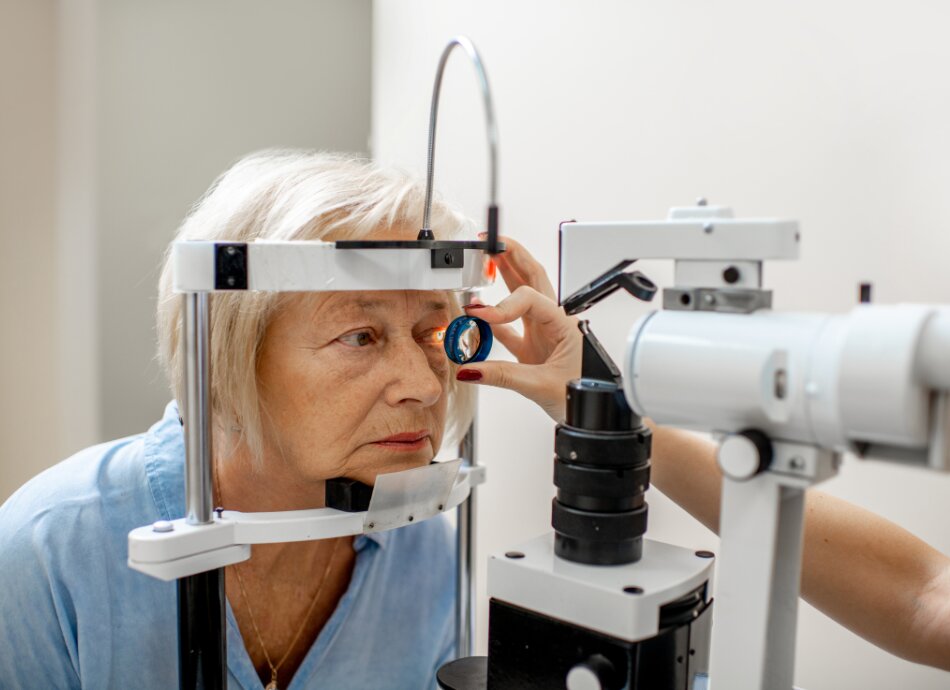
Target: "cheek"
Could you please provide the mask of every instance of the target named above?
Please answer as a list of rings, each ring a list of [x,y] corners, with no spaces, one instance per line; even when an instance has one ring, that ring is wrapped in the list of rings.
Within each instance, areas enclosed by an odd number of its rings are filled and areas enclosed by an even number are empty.
[[[273,421],[278,444],[285,449],[311,447],[317,444],[329,449],[346,442],[372,407],[380,392],[374,382],[378,380],[370,363],[341,362],[337,357],[324,357],[306,352],[304,356],[295,357],[262,373],[262,384],[268,388],[261,396],[266,405],[265,416]]]
[[[443,383],[443,388],[447,385],[450,373],[453,370],[454,366],[448,359],[443,350],[439,349],[437,353],[432,353],[428,356],[430,367],[433,372]]]
[[[306,391],[304,404],[314,419],[326,428],[326,434],[339,436],[346,435],[364,418],[382,393],[377,383],[380,379],[371,362],[343,365],[338,362],[327,362],[325,366],[316,366],[300,372],[299,384],[302,390]]]

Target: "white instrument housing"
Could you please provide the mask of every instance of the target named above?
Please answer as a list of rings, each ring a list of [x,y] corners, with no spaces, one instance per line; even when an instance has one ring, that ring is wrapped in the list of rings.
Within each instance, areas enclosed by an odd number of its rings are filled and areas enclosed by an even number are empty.
[[[840,451],[853,450],[887,458],[915,460],[939,469],[950,469],[950,451],[934,437],[950,428],[946,404],[950,378],[950,308],[919,305],[862,306],[842,315],[776,313],[765,311],[746,315],[667,311],[650,313],[639,320],[630,331],[624,371],[626,397],[635,411],[660,423],[716,432],[734,433],[747,429],[758,429],[774,439],[808,444]]]

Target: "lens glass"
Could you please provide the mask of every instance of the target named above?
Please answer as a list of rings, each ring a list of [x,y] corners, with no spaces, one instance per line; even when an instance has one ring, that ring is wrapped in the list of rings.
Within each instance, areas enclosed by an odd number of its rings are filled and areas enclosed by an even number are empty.
[[[458,349],[462,352],[464,360],[468,361],[472,359],[479,349],[481,340],[478,325],[475,321],[469,321],[462,329],[459,335],[458,344]]]

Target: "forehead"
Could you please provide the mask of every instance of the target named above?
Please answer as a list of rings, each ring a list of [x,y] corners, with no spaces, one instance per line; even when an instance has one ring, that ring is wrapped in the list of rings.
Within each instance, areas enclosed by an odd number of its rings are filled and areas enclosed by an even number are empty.
[[[397,291],[352,291],[336,293],[332,295],[335,305],[340,308],[365,310],[363,311],[388,310],[403,308],[421,311],[431,311],[449,308],[449,302],[448,293],[440,291],[401,290]]]
[[[331,293],[312,293],[306,296],[300,306],[309,311],[312,316],[321,320],[356,317],[366,314],[384,317],[403,318],[407,316],[421,318],[430,313],[450,310],[451,304],[449,293],[442,291],[393,290],[395,291],[351,291]]]

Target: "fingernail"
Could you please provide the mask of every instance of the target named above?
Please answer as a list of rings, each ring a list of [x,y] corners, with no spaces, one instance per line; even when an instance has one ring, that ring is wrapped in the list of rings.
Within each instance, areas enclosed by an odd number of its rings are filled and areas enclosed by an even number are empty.
[[[482,372],[472,369],[464,369],[457,372],[456,379],[459,381],[480,381],[483,377]]]
[[[488,232],[479,232],[477,237],[484,238],[488,236]]]
[[[476,303],[472,303],[474,304],[469,304],[464,306],[463,309],[467,310],[471,310],[483,308],[489,305],[487,305]]]

